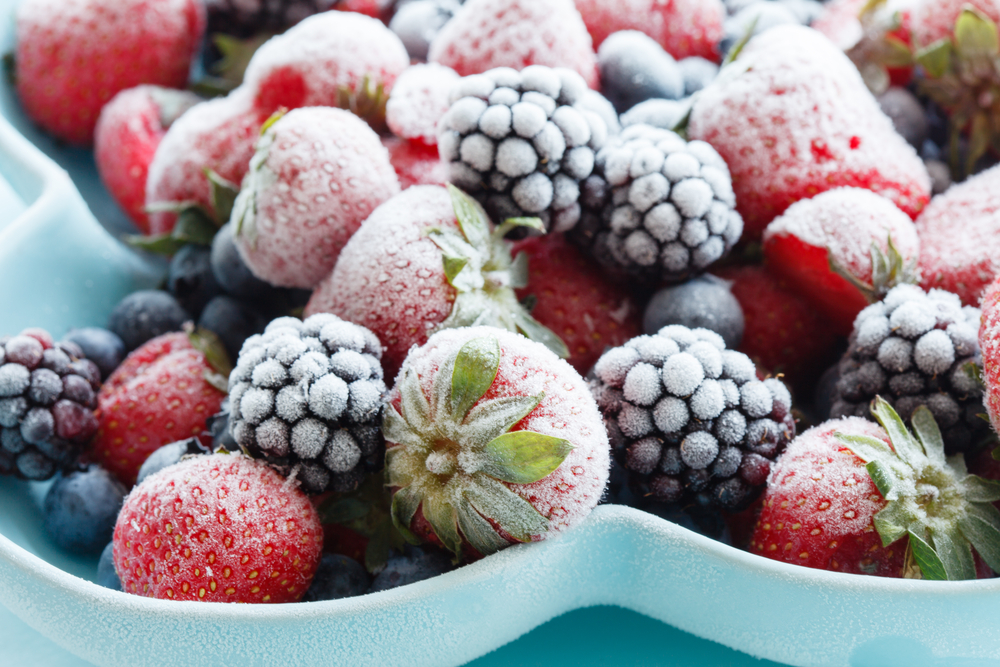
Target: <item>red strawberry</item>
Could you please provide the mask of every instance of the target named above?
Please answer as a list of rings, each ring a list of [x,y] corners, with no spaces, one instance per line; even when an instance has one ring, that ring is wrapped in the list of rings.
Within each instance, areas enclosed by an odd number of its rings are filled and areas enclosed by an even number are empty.
[[[972,7],[996,23],[1000,23],[1000,1],[996,0],[918,0],[910,10],[913,40],[917,48],[923,48],[939,40],[951,37],[957,20],[964,9]]]
[[[411,346],[421,345],[438,329],[484,324],[525,333],[567,356],[568,352],[557,336],[534,320],[518,302],[513,289],[527,283],[524,263],[511,261],[508,243],[501,237],[512,228],[509,224],[493,230],[481,206],[455,187],[413,186],[377,208],[345,246],[332,273],[317,286],[305,310],[306,316],[326,311],[363,326],[376,333],[384,347],[382,361],[387,377],[394,377]],[[524,223],[542,224],[536,219],[520,219]]]
[[[206,430],[206,419],[217,412],[226,395],[207,380],[219,372],[209,364],[205,354],[193,346],[187,333],[168,333],[153,339],[131,353],[111,375],[98,394],[98,413],[99,429],[92,445],[91,457],[128,485],[134,484],[140,466],[150,454],[161,446],[191,436],[201,436]]]
[[[47,131],[68,142],[81,145],[90,144],[101,107],[118,92],[145,83],[181,89],[186,84],[192,59],[201,42],[206,20],[203,4],[196,0],[39,0],[19,4],[16,19],[16,58],[18,95],[27,114]]]
[[[513,245],[513,254],[524,252],[528,257],[529,277],[527,286],[517,290],[518,299],[534,296],[533,316],[563,339],[570,351],[568,361],[580,374],[586,374],[606,349],[620,346],[630,339],[642,333],[641,312],[625,288],[606,279],[576,247],[567,242],[562,234],[548,234],[544,236],[530,238]]]
[[[592,41],[572,0],[468,0],[437,34],[430,44],[428,60],[450,67],[464,77],[499,67],[509,67],[520,70],[530,65],[570,68],[578,72],[592,89],[597,87],[599,74]]]
[[[930,180],[922,161],[897,132],[867,89],[854,65],[821,34],[805,27],[783,25],[757,35],[748,44],[735,63],[698,95],[691,113],[689,136],[711,143],[730,167],[738,208],[745,222],[744,238],[759,238],[767,224],[794,202],[837,187],[863,187],[885,195],[913,219],[930,198]]]
[[[147,85],[142,85],[119,93],[103,107],[95,129],[94,155],[101,180],[118,203],[143,233],[149,233],[149,221],[146,209],[146,183],[149,166],[160,142],[173,121],[198,101],[198,97],[188,92]]]
[[[409,354],[389,398],[383,430],[387,441],[387,474],[394,491],[391,514],[398,527],[451,550],[457,557],[489,554],[518,542],[539,541],[579,524],[597,504],[607,481],[610,462],[609,444],[601,416],[584,380],[568,365],[543,346],[519,335],[489,327],[472,327],[439,332]]]
[[[393,87],[392,93],[386,105],[386,121],[390,130],[398,137],[424,143],[429,146],[437,146],[437,125],[441,118],[449,109],[450,92],[460,78],[454,70],[434,63],[412,65],[401,74]]]
[[[915,436],[911,435],[888,403],[876,398],[875,415],[882,427],[857,417],[829,421],[805,432],[790,444],[771,471],[758,523],[751,541],[751,552],[776,560],[833,571],[894,577],[920,577],[930,579],[970,579],[989,575],[987,569],[976,563],[973,548],[992,569],[1000,571],[1000,514],[990,502],[1000,499],[1000,484],[965,474],[965,465],[946,462],[941,434],[927,408],[920,408],[912,417]]]
[[[401,189],[405,190],[413,185],[445,185],[448,181],[448,169],[447,164],[441,161],[436,146],[428,146],[422,143],[391,137],[382,137],[382,143],[388,149],[391,163],[399,179]]]
[[[795,203],[768,225],[764,235],[764,255],[770,271],[786,279],[788,284],[820,311],[845,335],[850,333],[856,315],[874,299],[880,298],[894,285],[901,282],[915,282],[915,271],[920,245],[913,222],[890,201],[869,191],[855,188],[838,188]],[[873,264],[873,247],[879,261]]]
[[[297,601],[309,586],[321,555],[323,535],[317,512],[303,492],[264,463],[235,453],[193,457],[164,469],[146,479],[127,496],[115,526],[113,542],[114,563],[124,591],[153,598],[213,602],[280,603]]]
[[[287,287],[311,288],[330,273],[341,250],[360,225],[377,206],[399,192],[398,179],[378,136],[366,123],[348,111],[326,107],[295,109],[269,125],[257,141],[255,154],[232,211],[233,231],[236,245],[245,263],[257,277],[273,285]]]
[[[983,379],[985,387],[984,405],[994,430],[1000,432],[1000,276],[988,286],[983,294],[981,306],[981,323],[979,331],[979,341],[983,365]]]
[[[837,337],[827,319],[808,301],[789,289],[788,283],[760,266],[719,268],[714,274],[732,282],[731,290],[743,310],[745,325],[744,335],[739,349],[768,371],[785,374],[785,379],[796,387],[811,386],[811,382],[834,360]]]
[[[611,33],[623,30],[639,30],[653,38],[669,53],[677,59],[698,56],[718,62],[719,58],[718,45],[724,34],[723,25],[726,14],[725,5],[719,0],[629,0],[625,3],[618,0],[574,0],[593,39],[595,50]]]
[[[984,290],[1000,272],[1000,165],[953,186],[943,193],[935,197],[915,223],[921,246],[919,267],[922,275],[921,285],[924,289],[939,288],[958,294],[965,305],[977,305]]]

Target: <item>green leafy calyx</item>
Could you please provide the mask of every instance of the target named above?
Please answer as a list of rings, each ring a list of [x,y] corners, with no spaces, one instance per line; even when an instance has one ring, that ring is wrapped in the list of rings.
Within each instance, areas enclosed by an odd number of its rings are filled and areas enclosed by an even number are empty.
[[[440,540],[458,559],[466,543],[484,556],[510,545],[497,529],[519,542],[547,532],[549,520],[506,484],[531,484],[545,478],[560,466],[573,448],[569,441],[528,430],[512,430],[543,401],[544,396],[490,396],[503,354],[498,340],[491,335],[467,341],[438,369],[428,396],[415,369],[405,364],[398,387],[400,394],[399,408],[387,405],[382,428],[390,447],[387,453],[388,484],[397,489],[392,500],[392,517],[401,534],[413,536],[410,527],[419,510]]]
[[[858,278],[834,259],[832,251],[828,251],[828,262],[831,270],[842,277],[859,290],[866,299],[871,303],[881,300],[893,288],[902,284],[918,284],[920,276],[916,258],[905,259],[896,247],[890,234],[887,238],[887,251],[883,251],[877,242],[872,242],[870,251],[871,263],[871,282],[866,282]]]
[[[877,396],[871,411],[888,435],[891,446],[878,438],[837,433],[836,437],[866,464],[866,469],[887,503],[874,518],[874,525],[885,547],[904,537],[908,537],[906,573],[917,573],[924,579],[975,579],[976,573],[972,552],[973,548],[994,571],[1000,571],[1000,512],[991,504],[1000,498],[1000,483],[967,474],[961,454],[946,460],[943,439],[934,418],[926,407],[918,407],[911,418],[911,433],[891,405]]]

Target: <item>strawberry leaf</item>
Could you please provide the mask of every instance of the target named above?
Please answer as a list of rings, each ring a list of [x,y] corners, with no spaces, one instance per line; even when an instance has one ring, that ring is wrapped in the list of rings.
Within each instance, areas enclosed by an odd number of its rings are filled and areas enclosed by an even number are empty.
[[[496,533],[491,524],[474,509],[467,499],[463,497],[457,508],[459,528],[472,547],[484,556],[489,555],[506,547],[510,544]]]
[[[418,375],[412,367],[406,366],[400,388],[402,415],[405,420],[418,434],[427,431],[431,422],[431,407],[425,395]]]
[[[221,227],[229,221],[236,198],[239,192],[238,186],[223,178],[213,170],[209,168],[205,168],[204,172],[209,184],[211,206],[214,213],[214,221],[217,227]]]
[[[528,338],[544,345],[561,358],[565,359],[570,357],[569,349],[559,336],[533,318],[529,313],[523,311],[513,313],[518,332]]]
[[[865,466],[869,475],[884,498],[889,498],[892,493],[894,484],[895,477],[890,469],[883,464],[878,460],[871,460]]]
[[[910,420],[914,433],[926,456],[939,465],[945,465],[945,445],[939,428],[930,410],[925,406],[919,406],[912,415]]]
[[[959,526],[955,525],[942,529],[931,527],[930,532],[934,547],[944,567],[948,580],[967,580],[976,578],[975,566],[969,543],[961,534]]]
[[[432,229],[427,232],[428,236],[442,252],[444,269],[447,280],[460,293],[469,292],[483,287],[484,281],[481,271],[481,261],[480,256],[476,249],[454,232],[437,229]]]
[[[945,75],[951,68],[951,62],[952,48],[951,41],[947,38],[943,38],[918,51],[915,57],[916,62],[923,67],[928,76],[934,79],[939,79]]]
[[[559,467],[573,449],[572,444],[567,440],[530,431],[517,431],[502,435],[489,442],[485,449],[486,461],[482,468],[482,472],[499,480],[517,484],[528,484],[536,482],[546,477]]]
[[[967,516],[960,519],[959,526],[965,538],[969,540],[981,557],[994,572],[1000,572],[1000,512],[990,503],[974,503]]]
[[[889,503],[877,513],[873,520],[876,529],[881,539],[883,547],[886,547],[908,534],[908,525],[913,522],[915,517],[905,510],[904,506],[898,503]]]
[[[1000,54],[1000,41],[996,25],[989,17],[970,5],[966,5],[962,10],[955,24],[954,30],[955,46],[960,55],[966,59],[991,57]]]
[[[465,493],[472,506],[483,516],[496,522],[499,527],[514,539],[520,542],[529,542],[532,536],[545,533],[548,528],[548,519],[540,514],[529,502],[509,489],[499,481],[484,475],[477,475]]]
[[[544,392],[536,396],[512,396],[496,398],[481,402],[472,409],[458,431],[472,449],[478,449],[508,431],[532,411],[544,397]]]
[[[947,580],[948,577],[941,559],[930,544],[929,544],[912,530],[909,530],[909,544],[915,559],[920,569],[924,579],[933,580]]]
[[[892,452],[891,448],[882,440],[869,436],[845,434],[838,432],[835,435],[838,440],[853,453],[867,463],[878,460],[881,460],[887,456],[891,456]]]
[[[224,345],[219,337],[213,332],[207,329],[190,327],[186,331],[190,342],[193,347],[204,355],[206,361],[212,369],[225,378],[228,378],[233,369]]]
[[[527,253],[522,251],[517,254],[511,263],[509,271],[510,275],[510,287],[514,289],[521,289],[527,287],[529,280],[529,259]]]
[[[494,230],[492,234],[494,241],[502,239],[511,231],[516,228],[528,228],[545,233],[545,227],[543,221],[537,217],[512,217],[506,219],[498,226]]]
[[[479,203],[454,185],[449,183],[447,186],[459,226],[466,241],[476,249],[481,252],[484,257],[489,255],[490,223],[485,211]]]
[[[496,377],[500,361],[500,346],[496,337],[488,336],[467,341],[460,349],[452,372],[451,405],[452,414],[456,421],[461,422],[470,409],[489,389]]]
[[[921,459],[925,456],[919,443],[912,437],[899,416],[892,407],[878,395],[873,402],[871,412],[879,423],[886,431],[897,455],[912,468],[918,468]]]
[[[444,500],[438,495],[432,495],[425,499],[422,505],[423,514],[441,543],[458,558],[461,554],[462,546],[462,540],[458,530],[456,509],[452,504]]]
[[[990,480],[975,475],[971,475],[963,479],[960,484],[964,496],[969,502],[976,503],[991,503],[1000,500],[1000,481]]]
[[[414,516],[421,504],[422,498],[412,487],[404,487],[396,491],[393,495],[391,503],[391,515],[394,525],[401,531],[408,533]]]

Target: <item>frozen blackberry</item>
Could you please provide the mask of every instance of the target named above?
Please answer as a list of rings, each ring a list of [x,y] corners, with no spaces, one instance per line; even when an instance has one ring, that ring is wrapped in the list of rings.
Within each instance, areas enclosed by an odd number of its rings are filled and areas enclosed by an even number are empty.
[[[230,430],[237,444],[252,456],[266,460],[290,476],[294,473],[306,492],[347,491],[357,487],[365,473],[381,469],[384,457],[384,441],[381,435],[381,418],[385,389],[380,361],[381,346],[374,333],[329,314],[316,314],[303,321],[288,316],[271,321],[263,334],[251,336],[244,344],[230,379]]]
[[[989,424],[977,415],[983,412],[982,387],[977,378],[977,369],[982,367],[978,337],[980,309],[963,305],[957,295],[936,288],[926,292],[914,285],[902,285],[891,289],[882,301],[868,306],[857,315],[846,354],[839,363],[839,377],[834,391],[831,418],[854,415],[872,420],[869,404],[878,395],[890,403],[905,421],[919,405],[926,405],[942,430],[947,455],[974,451],[989,433]]]
[[[100,371],[93,362],[85,358],[79,346],[70,342],[53,343],[47,336],[20,335],[0,339],[0,475],[13,475],[25,479],[46,480],[58,471],[71,469],[77,461],[83,448],[97,431],[98,423],[93,411],[97,406],[97,391],[100,386]]]
[[[755,364],[745,354],[727,349],[721,336],[706,329],[669,325],[654,335],[642,335],[606,352],[595,366],[591,388],[602,413],[615,457],[629,472],[630,484],[636,496],[665,503],[738,510],[752,502],[763,489],[773,461],[795,435],[795,423],[791,413],[791,397],[783,383],[776,379],[758,380]]]
[[[710,145],[701,141],[687,142],[674,132],[643,124],[629,125],[598,152],[594,173],[581,184],[583,217],[571,234],[611,273],[652,285],[663,281],[676,282],[703,271],[726,254],[739,239],[743,229],[742,217],[734,210],[735,198],[727,165]]]
[[[337,0],[205,0],[208,18],[208,34],[222,33],[239,37],[248,37],[265,32],[280,33],[311,15],[328,10],[337,4]]]
[[[589,89],[581,76],[572,70],[532,65],[519,72],[509,68],[499,68],[461,79],[452,92],[451,105],[438,126],[438,145],[440,156],[449,166],[450,181],[480,201],[494,220],[499,221],[512,217],[535,216],[543,220],[548,230],[565,231],[573,227],[580,218],[580,182],[592,174],[596,153],[608,138],[608,126],[599,114],[592,110],[593,102],[584,99]]]

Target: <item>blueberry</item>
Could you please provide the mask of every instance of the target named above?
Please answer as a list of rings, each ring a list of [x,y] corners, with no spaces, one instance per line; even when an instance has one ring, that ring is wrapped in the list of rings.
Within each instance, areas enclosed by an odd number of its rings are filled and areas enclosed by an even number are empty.
[[[80,553],[98,553],[111,539],[116,519],[126,492],[124,486],[107,471],[99,466],[92,465],[84,470],[58,476],[46,495],[44,502],[44,528],[57,545],[68,551]]]
[[[113,542],[109,542],[102,552],[98,563],[96,584],[115,591],[121,591],[121,581],[115,569],[113,561]]]
[[[906,89],[899,87],[890,87],[877,98],[882,111],[890,118],[896,131],[909,143],[916,148],[921,148],[928,136],[929,127],[927,118],[923,107],[915,95]]]
[[[118,335],[107,329],[95,327],[89,327],[80,329],[72,329],[63,337],[62,342],[77,344],[85,356],[96,364],[100,371],[102,379],[106,379],[122,361],[126,354],[125,344]]]
[[[227,293],[237,297],[259,299],[273,292],[275,288],[253,275],[240,256],[234,243],[230,224],[226,223],[218,232],[214,238],[211,251],[211,267],[216,280]]]
[[[198,322],[198,326],[210,330],[217,334],[224,344],[231,359],[236,360],[244,341],[253,334],[262,333],[267,321],[248,304],[229,296],[221,295],[212,299],[205,307]]]
[[[425,61],[431,40],[452,17],[459,7],[459,3],[452,0],[417,0],[400,6],[388,26],[402,41],[411,59]]]
[[[365,594],[368,590],[370,583],[370,578],[364,567],[356,561],[344,555],[330,554],[324,554],[321,560],[311,585],[302,598],[302,602],[316,602],[357,596]]]
[[[221,404],[219,412],[207,419],[207,427],[213,438],[212,447],[213,452],[223,449],[231,452],[235,452],[241,449],[232,434],[229,427],[230,421],[230,398],[227,396]]]
[[[377,592],[405,585],[433,577],[454,569],[450,557],[442,551],[424,547],[417,547],[406,545],[402,555],[392,552],[384,569],[374,579],[368,592]]]
[[[744,329],[744,317],[741,307],[731,292],[727,282],[710,274],[706,274],[678,285],[661,289],[651,298],[644,315],[644,331],[650,336],[669,324],[678,324],[691,328],[706,328],[721,335],[730,349],[736,349],[741,341]]]
[[[157,290],[143,290],[127,295],[110,314],[108,328],[122,339],[127,351],[132,351],[151,339],[168,332],[179,331],[184,323],[192,319],[189,315],[173,296],[166,292]]]
[[[757,35],[773,27],[789,24],[794,25],[800,23],[795,13],[788,8],[776,2],[758,1],[744,6],[737,11],[724,22],[724,36],[720,44],[720,51],[724,54],[743,38],[753,24],[753,35]]]
[[[178,441],[161,446],[150,454],[143,463],[138,472],[136,484],[140,484],[149,476],[180,461],[183,456],[190,455],[207,454],[208,450],[200,442],[197,438],[192,437],[184,440]]]
[[[212,298],[222,293],[222,288],[214,276],[211,263],[211,251],[208,247],[195,245],[186,245],[174,255],[169,266],[167,281],[167,288],[184,308],[193,316],[197,316]]]
[[[927,171],[931,178],[932,186],[932,194],[936,195],[944,192],[951,186],[952,182],[950,169],[946,163],[936,159],[925,159],[924,161]]]
[[[684,95],[690,95],[704,88],[714,80],[719,71],[719,66],[704,58],[695,56],[682,59],[678,63],[684,82]]]
[[[681,71],[673,57],[651,38],[639,31],[621,31],[611,35],[601,44],[598,54],[598,59],[604,95],[610,100],[619,113],[623,113],[635,105],[649,99],[659,98],[676,100],[684,96],[684,83]]]

